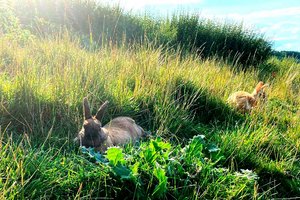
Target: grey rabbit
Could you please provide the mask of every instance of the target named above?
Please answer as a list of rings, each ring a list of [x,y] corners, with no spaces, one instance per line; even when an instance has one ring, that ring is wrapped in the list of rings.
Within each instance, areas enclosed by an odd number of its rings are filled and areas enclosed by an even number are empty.
[[[78,135],[76,139],[80,144],[80,146],[93,147],[97,150],[103,153],[107,150],[107,148],[112,146],[125,144],[139,139],[145,136],[145,131],[138,125],[135,122],[132,118],[123,116],[112,119],[109,123],[102,127],[101,121],[104,115],[104,113],[108,105],[108,101],[105,101],[100,107],[98,111],[95,116],[91,115],[89,104],[86,96],[83,100],[83,105],[84,119],[83,126]]]

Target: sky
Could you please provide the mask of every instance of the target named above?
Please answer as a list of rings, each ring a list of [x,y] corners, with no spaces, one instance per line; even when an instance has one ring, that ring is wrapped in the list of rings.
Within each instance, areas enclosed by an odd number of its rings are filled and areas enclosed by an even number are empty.
[[[276,50],[300,51],[300,0],[99,0],[113,4],[118,4],[126,10],[141,13],[147,12],[156,15],[166,15],[178,11],[182,11],[196,13],[201,17],[213,19],[220,21],[241,22],[248,28],[251,28],[259,33],[263,33],[268,40],[272,41],[273,47]]]

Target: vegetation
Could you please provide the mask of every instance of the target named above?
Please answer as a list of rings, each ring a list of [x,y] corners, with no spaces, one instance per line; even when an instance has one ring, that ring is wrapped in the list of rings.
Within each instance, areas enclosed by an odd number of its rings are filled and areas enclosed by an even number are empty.
[[[120,45],[136,43],[148,43],[148,41],[155,41],[156,47],[165,46],[169,47],[175,50],[182,49],[183,54],[191,52],[197,52],[203,58],[219,57],[235,63],[241,64],[243,68],[258,64],[267,60],[271,54],[271,43],[264,38],[263,35],[255,33],[251,30],[244,28],[243,24],[225,23],[219,23],[211,20],[201,19],[198,16],[185,13],[179,13],[169,17],[156,19],[146,15],[142,16],[131,13],[127,13],[118,7],[111,7],[91,1],[81,0],[58,0],[54,1],[50,0],[9,0],[6,9],[12,12],[19,20],[21,26],[26,28],[36,35],[45,37],[58,33],[62,28],[66,28],[79,35],[82,39],[83,45],[92,48],[98,47],[106,44],[112,42]]]
[[[103,44],[98,48],[83,45],[86,36],[63,28],[59,34],[47,37],[38,35],[24,24],[14,13],[1,12],[2,19],[10,19],[1,24],[0,51],[0,199],[33,199],[44,198],[71,199],[103,197],[124,198],[196,199],[200,198],[247,199],[264,199],[300,196],[300,169],[299,156],[300,140],[299,105],[300,65],[292,58],[277,59],[273,57],[253,68],[246,71],[236,70],[238,65],[216,57],[203,59],[199,59],[199,54],[191,52],[182,56],[183,50],[145,42],[127,44],[124,37],[119,45],[114,42]],[[150,137],[136,144],[111,148],[103,155],[86,148],[79,148],[72,142],[82,124],[82,98],[88,96],[93,111],[103,102],[108,99],[110,103],[104,122],[108,122],[113,117],[123,115],[131,116],[146,130],[152,133]],[[268,100],[265,105],[260,105],[250,115],[241,115],[227,105],[226,100],[230,93],[239,90],[251,91],[260,79],[269,83]],[[94,44],[94,34],[87,44]]]
[[[273,55],[279,58],[280,59],[287,57],[291,57],[295,58],[299,63],[300,57],[300,52],[292,51],[275,51],[274,50]]]

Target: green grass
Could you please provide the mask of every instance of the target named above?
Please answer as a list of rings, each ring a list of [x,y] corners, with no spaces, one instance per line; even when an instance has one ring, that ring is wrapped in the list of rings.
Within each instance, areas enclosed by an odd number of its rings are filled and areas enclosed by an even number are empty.
[[[255,34],[245,35],[241,26],[222,25],[200,20],[188,15],[175,15],[169,19],[159,20],[127,14],[116,8],[98,7],[91,19],[100,19],[104,11],[112,22],[119,16],[120,26],[87,23],[83,17],[77,27],[61,27],[60,15],[52,16],[55,12],[42,12],[39,6],[35,13],[21,11],[28,6],[38,6],[37,1],[14,10],[10,10],[19,2],[10,1],[10,7],[1,13],[0,40],[0,199],[79,199],[103,197],[113,198],[166,199],[264,199],[300,196],[300,165],[299,161],[300,135],[300,64],[292,58],[279,59],[272,57],[267,60],[269,51],[267,43]],[[146,130],[152,132],[151,137],[133,145],[128,145],[123,148],[111,148],[104,156],[89,149],[79,149],[73,141],[83,122],[82,99],[87,95],[94,113],[105,99],[111,101],[103,123],[117,116],[125,115],[133,118]],[[259,80],[269,83],[267,103],[256,108],[251,115],[242,115],[227,105],[226,100],[232,92],[240,90],[251,92]],[[204,57],[193,51],[200,41],[215,42],[220,48],[225,40],[250,57],[251,51],[261,45],[263,59],[253,58],[257,67],[242,71],[238,62],[232,63],[232,59],[217,48]],[[148,39],[155,38],[156,42],[137,42],[135,36],[124,30],[135,30],[137,23],[142,30],[136,34],[146,33]],[[107,37],[99,47],[97,39],[101,25]],[[80,1],[74,1],[74,10],[83,9],[81,14],[94,7],[81,7]],[[45,25],[43,29],[36,30],[32,18]],[[241,40],[250,45],[241,47]],[[116,29],[116,33],[110,33],[112,26]],[[194,26],[194,31],[186,29]],[[223,39],[227,35],[231,40]],[[53,1],[46,1],[51,6]]]
[[[299,129],[299,80],[300,66],[292,59],[270,59],[266,68],[244,72],[233,70],[231,65],[214,59],[201,61],[194,54],[181,59],[178,53],[168,53],[164,50],[149,46],[134,46],[131,51],[125,47],[107,46],[99,50],[89,51],[82,49],[78,40],[71,39],[65,35],[49,40],[35,38],[19,42],[1,35],[0,48],[0,96],[1,104],[0,111],[1,137],[0,148],[0,178],[1,197],[9,199],[18,198],[87,198],[101,196],[118,198],[126,195],[130,198],[246,198],[299,197]],[[95,111],[104,100],[111,101],[104,123],[116,116],[127,115],[132,117],[147,130],[153,133],[152,139],[148,139],[133,147],[128,146],[118,157],[124,158],[118,161],[95,163],[95,158],[85,155],[73,144],[73,140],[82,124],[82,98],[88,95],[91,105],[91,109]],[[239,90],[251,91],[258,81],[258,77],[270,84],[267,103],[250,115],[242,116],[226,105],[226,100],[231,92]],[[189,138],[199,134],[207,138],[190,149]],[[209,152],[216,147],[220,149],[216,152]],[[112,155],[108,161],[116,159]],[[276,75],[269,70],[273,68]]]
[[[1,11],[0,18],[4,27],[4,31],[11,31],[11,28],[7,28],[6,24],[11,25],[13,20],[14,28],[18,22],[21,27],[31,31],[35,36],[48,38],[67,28],[67,29],[81,38],[81,44],[89,49],[93,49],[101,47],[111,42],[120,46],[127,45],[130,47],[132,43],[137,43],[146,44],[150,41],[157,46],[155,47],[168,46],[168,50],[173,50],[182,49],[183,56],[192,52],[197,52],[199,56],[204,59],[215,57],[240,64],[243,69],[249,68],[267,60],[271,54],[271,43],[265,38],[263,34],[259,34],[247,28],[242,24],[227,22],[222,23],[198,17],[198,15],[181,12],[175,13],[171,16],[167,17],[159,17],[155,18],[147,15],[136,14],[131,12],[126,12],[116,6],[110,6],[97,3],[93,0],[88,1],[82,0],[58,0],[54,1],[50,0],[33,0],[29,2],[26,0],[9,0],[0,7]]]

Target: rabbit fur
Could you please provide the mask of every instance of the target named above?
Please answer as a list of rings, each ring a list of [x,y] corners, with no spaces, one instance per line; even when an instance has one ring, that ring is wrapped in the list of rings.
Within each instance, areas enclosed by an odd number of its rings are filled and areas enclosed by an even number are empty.
[[[144,130],[138,125],[135,122],[132,118],[123,116],[112,119],[109,123],[102,127],[101,121],[104,115],[104,112],[108,105],[108,101],[102,104],[95,116],[91,115],[90,109],[87,98],[84,98],[83,102],[84,118],[83,126],[79,133],[78,132],[77,140],[80,144],[80,146],[93,147],[97,150],[103,153],[107,150],[107,148],[112,146],[125,144],[138,139],[145,136]]]
[[[256,86],[252,93],[250,93],[243,91],[239,91],[235,92],[229,96],[227,102],[232,105],[238,110],[243,113],[247,112],[251,112],[251,111],[257,104],[259,100],[261,100],[265,102],[267,100],[267,96],[264,90],[268,85],[269,84],[264,84],[261,80]]]

